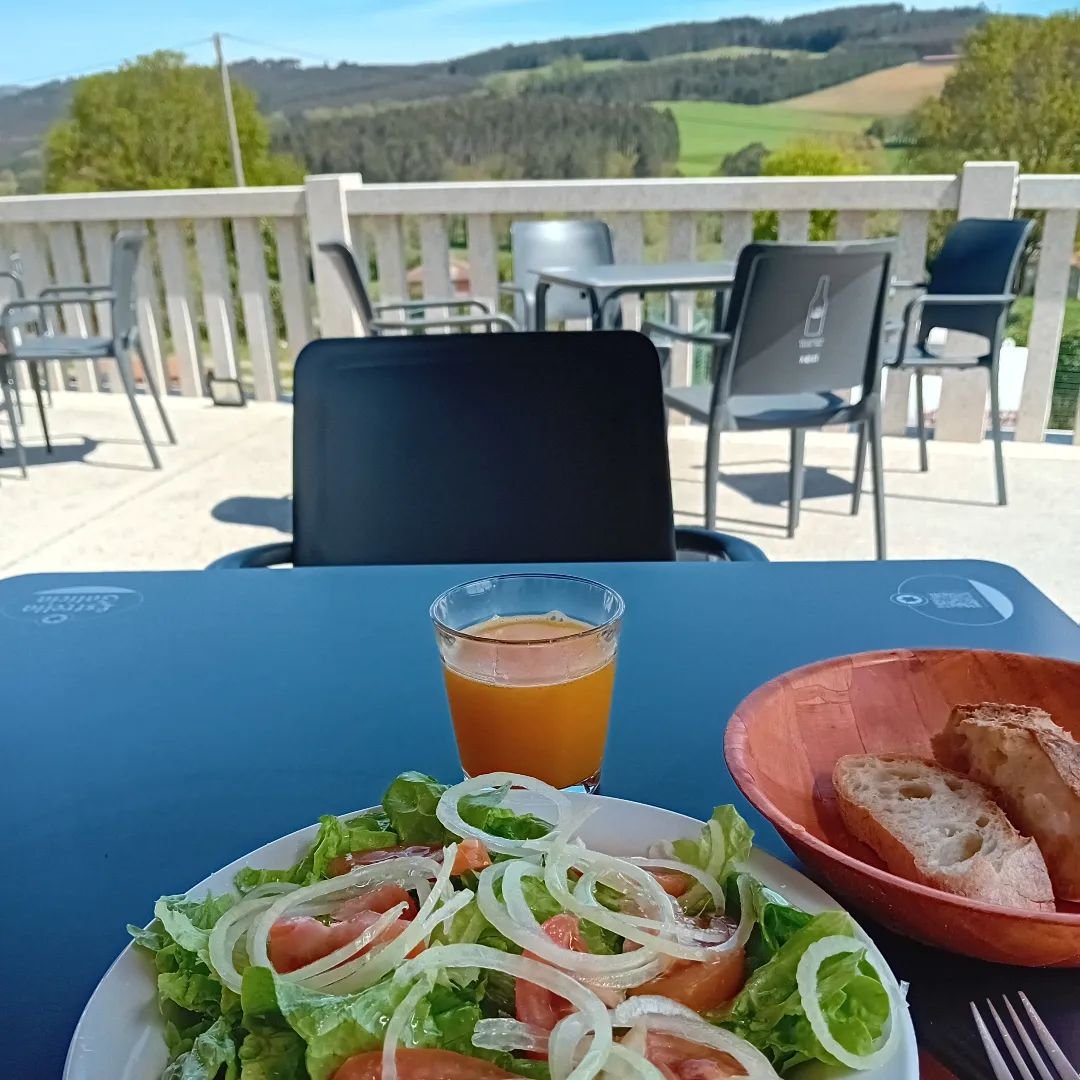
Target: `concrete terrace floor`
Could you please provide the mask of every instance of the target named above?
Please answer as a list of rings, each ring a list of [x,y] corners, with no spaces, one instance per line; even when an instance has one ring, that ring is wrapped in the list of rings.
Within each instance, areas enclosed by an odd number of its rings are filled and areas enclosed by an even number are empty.
[[[49,416],[56,452],[47,456],[31,408],[24,431],[30,458],[30,479],[20,479],[5,418],[0,426],[0,578],[30,572],[199,568],[229,550],[286,537],[290,528],[291,405],[254,403],[243,409],[216,408],[203,400],[171,398],[167,405],[179,438],[179,446],[161,445],[164,470],[151,470],[124,398],[69,393],[59,395]],[[1014,565],[1073,617],[1080,617],[1080,446],[1012,444],[1006,446],[1010,504],[1002,509],[995,504],[990,445],[930,444],[930,473],[919,474],[915,440],[889,437],[885,447],[889,555],[893,558],[982,558]],[[873,530],[869,495],[858,518],[849,516],[854,438],[844,432],[810,433],[802,520],[796,538],[786,538],[787,434],[783,433],[725,435],[717,527],[751,538],[774,560],[833,560],[873,558]],[[703,499],[703,430],[673,426],[670,438],[675,508],[679,522],[699,523]],[[145,411],[152,431],[160,433],[149,408]]]

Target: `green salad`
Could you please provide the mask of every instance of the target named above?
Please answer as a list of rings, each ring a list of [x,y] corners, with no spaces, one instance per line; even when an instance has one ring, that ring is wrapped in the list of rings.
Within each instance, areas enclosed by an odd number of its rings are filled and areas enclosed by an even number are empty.
[[[476,777],[449,788],[420,773],[403,773],[390,784],[378,809],[349,818],[323,817],[311,848],[293,867],[241,869],[228,895],[159,898],[149,927],[128,929],[154,965],[169,1062],[162,1080],[497,1080],[508,1077],[703,1080],[733,1076],[774,1077],[810,1060],[855,1069],[875,1068],[894,1053],[903,998],[884,963],[842,910],[810,914],[790,905],[745,870],[753,833],[732,806],[718,806],[698,838],[657,845],[632,859],[590,850],[578,837],[597,801],[569,796],[529,777],[503,773]],[[546,800],[544,816],[516,812],[506,802],[510,788],[525,788]]]

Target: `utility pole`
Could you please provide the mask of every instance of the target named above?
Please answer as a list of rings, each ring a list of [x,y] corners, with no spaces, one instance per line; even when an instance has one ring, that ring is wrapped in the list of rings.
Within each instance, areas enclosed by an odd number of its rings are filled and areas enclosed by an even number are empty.
[[[231,155],[236,184],[239,188],[246,186],[241,152],[235,115],[229,72],[224,59],[220,33],[214,33],[213,40],[221,79],[228,131]]]

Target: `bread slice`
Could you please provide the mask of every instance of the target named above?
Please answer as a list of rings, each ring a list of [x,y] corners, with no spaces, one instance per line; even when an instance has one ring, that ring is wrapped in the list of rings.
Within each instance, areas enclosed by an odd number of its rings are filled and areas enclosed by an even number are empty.
[[[1036,839],[1047,864],[1057,898],[1080,902],[1080,745],[1043,710],[1024,706],[985,703],[955,707],[943,731],[932,739],[935,756],[941,763],[993,788],[998,800],[1016,826]]]
[[[984,787],[965,777],[915,756],[897,755],[848,755],[838,759],[832,776],[842,818],[849,831],[877,853],[890,871],[907,879],[965,897],[1011,908],[1053,912],[1053,895],[1046,866],[1036,842],[1018,833]]]

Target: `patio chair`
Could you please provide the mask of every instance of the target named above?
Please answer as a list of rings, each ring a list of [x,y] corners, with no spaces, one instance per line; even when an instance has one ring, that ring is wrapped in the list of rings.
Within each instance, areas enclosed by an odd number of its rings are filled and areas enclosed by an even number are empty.
[[[893,248],[890,242],[864,241],[839,244],[815,243],[800,245],[757,243],[742,248],[729,298],[716,294],[714,333],[683,331],[662,324],[646,323],[643,330],[660,338],[707,345],[712,347],[712,384],[665,389],[665,400],[670,408],[708,425],[705,473],[705,526],[711,530],[715,522],[721,432],[789,428],[791,448],[787,534],[793,537],[800,517],[805,431],[833,424],[858,424],[872,447],[877,558],[885,558],[886,546],[882,477],[879,389],[882,321]],[[834,391],[857,388],[862,392],[851,404]],[[857,458],[856,491],[861,487],[863,457]]]
[[[653,345],[638,333],[561,334],[555,351],[550,334],[522,333],[506,339],[484,334],[321,340],[304,347],[295,368],[293,452],[293,540],[243,550],[212,563],[213,568],[259,567],[291,562],[294,566],[398,564],[672,560],[680,550],[723,560],[764,560],[754,544],[697,528],[674,527],[659,363]]]
[[[3,376],[4,381],[2,403],[5,412],[9,413],[9,422],[14,430],[15,423],[23,423],[22,404],[18,384],[15,377],[14,365],[8,365]],[[12,284],[8,287],[13,299],[22,299],[26,295],[20,272],[14,268],[0,270],[0,281],[8,281]],[[6,344],[0,336],[0,355],[6,352]],[[0,454],[3,454],[3,440],[0,438]]]
[[[507,315],[491,312],[487,304],[479,299],[468,297],[416,300],[388,303],[372,304],[354,253],[347,245],[339,242],[323,242],[318,248],[330,257],[349,293],[366,337],[412,330],[425,331],[429,329],[476,329],[515,331],[521,328]],[[453,307],[477,309],[482,314],[441,316],[408,322],[410,317],[432,309]],[[404,319],[388,319],[383,316],[393,312],[400,312]]]
[[[543,331],[546,327],[536,326],[535,299],[537,279],[535,271],[542,268],[605,266],[615,262],[612,236],[608,224],[599,220],[553,220],[549,221],[519,221],[511,223],[511,241],[513,282],[500,284],[500,293],[514,297],[516,321],[527,329]],[[581,319],[594,319],[598,317],[588,293],[555,285],[548,291],[546,299],[546,321],[560,322]]]
[[[109,284],[54,285],[43,290],[38,297],[17,299],[6,304],[0,314],[0,336],[7,350],[0,354],[0,380],[5,386],[5,400],[12,423],[16,452],[24,475],[26,475],[26,459],[11,405],[7,376],[12,366],[20,360],[29,364],[47,451],[53,452],[42,396],[40,369],[45,363],[87,359],[116,359],[122,385],[154,470],[162,466],[136,399],[132,353],[139,355],[147,385],[170,443],[177,442],[152,372],[139,342],[135,311],[136,301],[135,272],[145,233],[120,230],[113,241]],[[64,336],[56,333],[53,316],[62,305],[89,304],[109,302],[112,336]],[[29,314],[39,333],[25,334]]]
[[[947,235],[941,250],[931,267],[928,282],[895,284],[899,287],[923,290],[906,305],[902,323],[897,325],[899,343],[894,354],[886,353],[886,367],[915,372],[916,406],[920,471],[928,470],[923,378],[926,373],[946,375],[949,371],[981,369],[987,372],[998,504],[1006,505],[1006,496],[999,395],[998,362],[1008,314],[1014,300],[1023,257],[1035,223],[1029,219],[964,219],[956,223]],[[927,339],[933,329],[957,331],[983,338],[986,344],[970,354],[948,354],[936,352]],[[865,452],[864,440],[860,439],[860,461]]]

